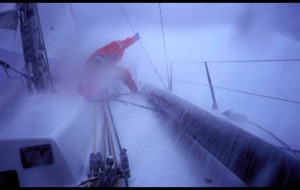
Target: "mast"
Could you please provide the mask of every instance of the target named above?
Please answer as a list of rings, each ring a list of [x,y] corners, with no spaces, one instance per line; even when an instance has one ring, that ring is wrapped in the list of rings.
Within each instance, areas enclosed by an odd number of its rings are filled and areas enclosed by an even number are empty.
[[[30,92],[34,93],[43,92],[52,92],[54,91],[47,55],[40,22],[38,12],[37,3],[17,3],[17,7],[19,11],[20,25],[20,30],[21,34],[23,51],[25,63],[25,73],[31,78],[27,78],[26,81],[29,88]]]

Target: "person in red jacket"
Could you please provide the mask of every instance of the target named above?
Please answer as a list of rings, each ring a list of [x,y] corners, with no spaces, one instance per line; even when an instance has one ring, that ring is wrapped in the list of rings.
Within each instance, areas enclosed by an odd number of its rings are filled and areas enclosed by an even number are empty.
[[[136,83],[132,77],[128,69],[118,66],[117,65],[123,57],[125,49],[135,43],[135,42],[141,38],[137,32],[134,36],[126,38],[127,39],[112,42],[103,47],[100,48],[93,52],[88,58],[86,62],[85,69],[85,84],[80,83],[77,87],[80,94],[84,96],[87,100],[91,101],[98,100],[102,100],[109,96],[111,89],[116,81],[120,80],[129,88],[131,92],[136,93],[138,90]]]

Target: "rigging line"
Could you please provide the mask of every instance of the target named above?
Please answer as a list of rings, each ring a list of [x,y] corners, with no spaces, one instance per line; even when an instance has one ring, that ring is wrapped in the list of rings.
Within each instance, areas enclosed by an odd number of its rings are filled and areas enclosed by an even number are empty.
[[[258,128],[267,133],[277,140],[278,142],[284,146],[289,150],[292,150],[292,148],[286,143],[272,133],[266,129],[257,124],[253,122],[249,121],[249,122]],[[299,156],[294,152],[294,154],[297,158]]]
[[[57,3],[53,3],[51,7],[52,7],[52,17],[50,17],[51,21],[54,18],[56,26],[58,27],[59,26],[64,26],[64,25],[66,22],[64,16],[63,17],[60,13],[59,15],[60,9],[59,5],[61,5]],[[49,18],[48,16],[47,19],[49,19]]]
[[[54,9],[52,5],[51,6],[47,6],[47,9],[49,13],[48,18],[47,16],[44,20],[45,23],[50,24],[51,24],[51,27],[54,27],[52,23],[51,22],[50,20],[49,22],[49,18],[51,18],[51,20],[56,20],[56,18],[54,18],[58,15],[56,14],[54,14]],[[49,40],[51,41],[47,42],[47,47],[50,48],[48,47],[52,47],[54,46],[55,48],[55,44],[57,41],[61,41],[59,40]]]
[[[63,24],[63,26],[68,24],[66,15],[64,9],[65,11],[65,5],[60,4],[56,4],[56,6],[58,6],[57,10],[62,14],[60,14],[61,16],[60,17]]]
[[[70,22],[70,16],[67,11],[68,7],[67,8],[68,4],[66,3],[61,3],[62,9],[61,7],[62,17],[64,20],[64,26],[68,27],[67,28],[66,30],[70,31],[69,32],[71,31]]]
[[[46,17],[49,24],[51,24],[51,27],[53,27],[51,33],[55,34],[56,40],[50,40],[49,43],[50,47],[51,47],[56,50],[59,49],[59,45],[58,45],[57,41],[63,41],[64,39],[63,34],[60,32],[59,31],[62,26],[65,26],[64,18],[63,18],[62,14],[59,14],[59,9],[57,6],[59,5],[56,3],[54,3],[50,5],[49,8],[51,15],[51,17],[49,14],[49,17]]]
[[[167,89],[158,72],[151,59],[149,55],[143,45],[141,41],[142,40],[138,40],[140,45],[142,48],[145,54],[153,68],[155,72],[159,78],[161,82],[162,83],[164,88]],[[119,6],[123,14],[127,21],[133,32],[133,33],[137,33],[136,32],[130,22],[127,16],[120,3],[119,2]]]
[[[73,10],[72,5],[70,2],[69,5],[71,13],[72,18],[75,24],[75,19]]]
[[[155,79],[160,80],[158,79],[160,78],[151,76],[141,75],[139,74],[138,76],[142,77]],[[166,77],[161,77],[164,78],[168,78]]]
[[[136,32],[130,22],[127,16],[120,3],[118,3],[121,10],[128,23],[131,28],[133,32],[133,33],[137,33]]]
[[[106,103],[109,111],[110,116],[112,123],[115,133],[118,144],[120,151],[122,150],[122,147],[118,136],[116,127],[114,121],[110,107],[109,102]]]
[[[67,27],[68,28],[63,31],[68,31],[70,34],[71,32],[70,24],[69,19],[70,21],[69,16],[66,10],[67,10],[67,6],[66,3],[63,3],[55,5],[58,6],[57,10],[59,14],[60,19],[63,27]]]
[[[109,137],[108,127],[107,120],[106,122],[106,126],[105,124],[106,132],[107,144],[109,156],[113,155],[112,154],[112,151]]]
[[[68,9],[67,5],[68,6],[65,2],[63,5],[63,12],[62,10],[63,14],[64,19],[65,17],[66,23],[67,28],[71,34],[71,26],[70,28],[71,25],[70,20],[71,20],[70,16],[67,11]]]
[[[218,86],[213,85],[214,88],[230,91],[246,94],[255,96],[262,97],[270,99],[274,99],[275,100],[288,102],[298,104],[300,104],[300,102],[298,101],[291,100],[280,98],[264,95],[248,92],[237,90],[232,89]],[[177,79],[172,79],[175,81],[183,82],[192,84],[205,86],[209,86],[209,85],[201,83],[196,82],[188,81]],[[156,78],[154,77],[144,76],[150,78]]]
[[[174,63],[170,62],[170,89],[172,93],[173,85],[173,73],[172,75],[173,71],[173,64]]]
[[[94,120],[93,125],[94,123],[93,134],[93,152],[96,152],[96,133],[97,119],[97,110],[96,103],[94,103]]]
[[[59,5],[61,5],[57,3],[52,3],[51,5],[47,6],[47,7],[49,11],[49,15],[45,18],[45,22],[48,24],[51,24],[51,27],[54,27],[56,30],[51,31],[51,33],[55,34],[55,39],[48,42],[48,47],[50,47],[55,50],[59,49],[59,45],[58,45],[57,41],[63,41],[63,34],[59,32],[58,31],[61,26],[64,26],[64,19],[62,15],[58,13],[60,13],[61,12],[58,6]]]
[[[159,5],[160,17],[161,25],[163,40],[164,52],[166,64],[167,74],[168,85],[170,89],[170,78],[168,61],[167,56],[166,46],[165,39],[164,31],[163,22],[162,16],[161,7],[160,3],[158,3]]]
[[[221,87],[217,86],[212,86],[215,88],[226,90],[231,91],[242,93],[255,96],[267,98],[276,100],[288,102],[298,104],[300,104],[300,102],[299,101],[295,101],[281,98],[274,97],[265,95],[258,94],[254,93],[246,92],[238,90],[236,90],[228,88]]]
[[[189,81],[178,79],[173,79],[173,80],[181,82],[189,83],[198,85],[209,86],[209,85],[201,83]],[[150,78],[157,79],[157,77],[143,75],[139,75],[139,76],[147,78]]]
[[[223,60],[219,61],[207,61],[205,62],[212,63],[236,63],[240,62],[238,63],[254,62],[299,62],[300,60],[300,58],[295,58],[293,59],[274,59],[258,60],[235,60],[221,61]],[[206,61],[176,61],[172,62],[175,63],[202,63]]]
[[[76,32],[78,32],[77,26],[76,25],[74,13],[73,8],[71,3],[69,3],[69,5],[71,13],[72,19]]]
[[[214,88],[230,91],[246,94],[255,96],[267,98],[276,100],[281,101],[289,102],[291,103],[300,104],[300,102],[298,101],[291,100],[280,98],[264,95],[248,92],[237,90],[232,89],[218,86],[213,85]],[[209,85],[201,83],[196,82],[188,81],[178,79],[174,79],[172,80],[182,82],[198,85],[205,86],[209,86]],[[151,78],[155,78],[157,77],[143,76],[146,77]]]
[[[103,118],[102,133],[102,154],[103,152],[102,157],[102,159],[105,160],[106,158],[106,143],[105,139],[106,131],[106,125],[105,112],[104,107],[102,104]]]
[[[161,111],[153,108],[149,107],[134,103],[127,101],[114,98],[111,99],[118,102],[126,103],[139,107],[147,109],[154,111],[160,112],[161,114]]]
[[[112,153],[112,150],[111,149],[109,137],[108,130],[108,124],[107,117],[106,113],[105,106],[103,106],[104,116],[104,123],[105,125],[104,126],[106,130],[107,144],[107,146],[109,151],[109,155],[113,154]]]
[[[119,138],[117,131],[116,126],[114,122],[113,115],[112,117],[112,112],[110,107],[109,102],[106,102],[106,104],[108,108],[111,120],[115,133],[115,134],[118,144],[120,152],[121,155],[122,149],[122,148]],[[127,188],[128,186],[128,180],[125,174],[125,182]],[[120,161],[122,165],[122,158],[120,158]]]
[[[117,163],[117,161],[116,152],[115,152],[113,140],[111,132],[110,124],[107,117],[108,117],[107,114],[107,109],[105,109],[105,116],[107,123],[106,128],[107,126],[107,133],[108,141],[110,148],[110,155],[112,155],[115,161],[114,165],[118,164]]]
[[[162,80],[162,79],[157,70],[149,56],[145,49],[140,40],[139,41],[141,46],[146,54],[146,55],[148,58],[155,72],[159,78],[159,79],[163,85],[163,86],[166,90],[167,88]]]
[[[64,14],[64,15],[66,18],[67,23],[66,24],[68,25],[66,25],[68,29],[70,34],[72,34],[72,30],[73,31],[71,27],[73,22],[74,25],[72,26],[76,29],[74,22],[74,18],[73,11],[71,5],[71,3],[64,3],[64,12],[63,10]]]
[[[112,152],[115,162],[114,165],[118,164],[117,163],[117,159],[115,150],[114,145],[114,144],[111,132],[110,126],[107,126],[108,128],[109,139],[110,141]]]
[[[210,61],[210,63],[226,63],[233,62],[231,63],[238,62],[281,62],[285,61],[283,62],[290,61],[300,61],[300,59],[271,59],[269,60],[241,60],[233,61],[235,60],[227,61]]]

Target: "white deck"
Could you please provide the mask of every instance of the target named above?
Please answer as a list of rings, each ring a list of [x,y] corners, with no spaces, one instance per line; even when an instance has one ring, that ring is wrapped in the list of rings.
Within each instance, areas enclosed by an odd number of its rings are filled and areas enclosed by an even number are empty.
[[[69,97],[63,97],[59,95],[42,95],[38,96],[24,98],[13,115],[5,120],[1,120],[0,145],[1,158],[0,171],[13,170],[17,170],[20,182],[20,186],[64,186],[72,185],[80,179],[80,175],[84,167],[91,141],[90,137],[92,132],[91,126],[85,124],[91,120],[89,113],[90,109],[88,105],[82,103],[81,99]],[[53,154],[54,164],[50,165],[34,167],[25,169],[22,166],[20,154],[20,148],[39,145],[50,144],[52,148]]]
[[[77,95],[70,95],[55,94],[51,95],[38,95],[23,97],[16,107],[14,114],[1,120],[0,137],[0,146],[1,158],[0,171],[17,170],[20,186],[74,186],[86,177],[89,155],[92,151],[95,113],[94,104],[87,102],[81,97]],[[117,102],[111,102],[111,108],[122,146],[127,149],[131,173],[129,180],[129,187],[145,186],[153,187],[180,186],[202,187],[209,186],[245,186],[241,181],[181,130],[160,121],[158,113],[131,105]],[[40,166],[24,169],[21,163],[20,148],[39,145],[51,144],[54,160],[53,165]],[[123,96],[119,98],[147,106],[147,103],[139,96]],[[99,134],[103,118],[97,116],[96,133]],[[96,136],[96,150],[100,152],[100,135]],[[119,185],[124,186],[121,178]],[[205,178],[213,180],[207,183]]]

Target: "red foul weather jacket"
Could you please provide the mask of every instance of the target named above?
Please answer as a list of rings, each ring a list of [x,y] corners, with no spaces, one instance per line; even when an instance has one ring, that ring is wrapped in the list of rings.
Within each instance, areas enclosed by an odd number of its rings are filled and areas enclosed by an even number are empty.
[[[124,54],[125,49],[127,48],[137,41],[137,40],[134,35],[133,37],[129,37],[123,40],[118,41],[114,41],[107,45],[103,47],[98,49],[90,55],[90,56],[87,61],[87,64],[92,64],[96,57],[100,55],[108,64],[115,65],[120,61]]]
[[[114,41],[107,45],[103,47],[98,49],[90,55],[86,63],[87,70],[89,70],[88,82],[89,84],[85,85],[81,85],[79,92],[87,98],[90,99],[98,95],[94,89],[96,89],[98,85],[92,84],[95,79],[101,80],[101,74],[102,76],[107,68],[113,69],[115,73],[117,73],[118,78],[133,92],[137,91],[137,86],[130,73],[128,69],[122,67],[116,66],[123,56],[125,49],[130,46],[138,40],[134,35],[133,37],[129,37],[123,40],[118,41]],[[106,66],[102,66],[103,71],[97,71],[97,66],[94,62],[99,55],[105,62]],[[100,75],[99,77],[95,77],[95,75]]]

